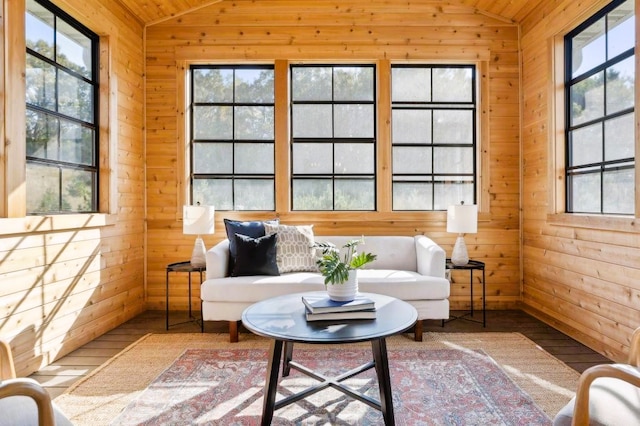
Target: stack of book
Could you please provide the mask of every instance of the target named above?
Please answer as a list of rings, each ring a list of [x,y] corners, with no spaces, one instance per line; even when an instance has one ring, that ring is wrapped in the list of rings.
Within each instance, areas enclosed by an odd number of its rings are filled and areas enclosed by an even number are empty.
[[[374,301],[364,296],[357,296],[353,301],[345,302],[333,301],[327,296],[320,295],[318,296],[303,296],[302,300],[306,307],[306,317],[307,321],[338,320],[361,319],[376,319],[376,310]]]

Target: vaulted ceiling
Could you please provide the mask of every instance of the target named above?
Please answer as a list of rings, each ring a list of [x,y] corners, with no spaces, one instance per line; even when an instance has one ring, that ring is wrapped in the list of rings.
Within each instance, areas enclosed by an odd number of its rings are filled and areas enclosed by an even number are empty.
[[[144,25],[150,25],[172,17],[194,11],[212,4],[231,0],[118,0],[135,15]],[[521,21],[543,1],[541,0],[450,0],[436,2],[443,5],[450,4],[467,6],[482,13],[516,23]],[[435,2],[435,0],[415,0],[419,2]],[[260,1],[258,0],[233,0],[237,1]],[[291,1],[293,8],[296,2]],[[340,0],[335,0],[338,4]]]

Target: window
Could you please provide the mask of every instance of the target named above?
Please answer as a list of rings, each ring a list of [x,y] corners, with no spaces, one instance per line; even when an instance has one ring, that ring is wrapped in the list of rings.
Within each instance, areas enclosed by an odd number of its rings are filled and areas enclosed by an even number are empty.
[[[291,65],[291,98],[292,172],[292,210],[304,211],[313,210],[371,211],[376,209],[375,183],[376,153],[375,65]]]
[[[571,213],[612,214],[634,214],[635,166],[634,100],[635,92],[635,36],[634,0],[614,2],[574,30],[565,37],[565,54],[566,154],[566,210]]]
[[[98,211],[98,164],[98,37],[65,13],[47,1],[41,0],[26,0],[26,168],[27,214],[85,213]]]
[[[476,92],[475,67],[471,65],[458,66],[452,65],[394,65],[391,70],[392,130],[392,208],[398,211],[429,210],[445,210],[450,205],[463,201],[469,204],[476,204]]]
[[[192,201],[214,206],[220,210],[275,210],[274,145],[274,66],[191,66],[191,159],[190,172]]]

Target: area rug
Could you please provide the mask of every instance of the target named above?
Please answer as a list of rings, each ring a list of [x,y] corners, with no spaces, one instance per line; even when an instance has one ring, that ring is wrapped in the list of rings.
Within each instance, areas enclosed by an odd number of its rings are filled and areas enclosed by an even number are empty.
[[[242,335],[242,342],[227,344],[228,335],[202,334],[156,334],[146,336],[128,348],[104,366],[54,400],[77,425],[191,424],[242,425],[259,424],[267,355],[268,341],[253,335]],[[425,333],[425,342],[414,342],[406,335],[393,337],[387,341],[396,424],[415,425],[466,424],[525,425],[550,424],[550,419],[572,397],[579,375],[518,333]],[[325,424],[366,425],[381,424],[382,420],[379,412],[334,390],[327,389],[295,404],[276,411],[273,424]],[[294,360],[332,375],[370,360],[369,344],[335,346],[296,345]],[[292,375],[282,381],[277,399],[308,386],[313,380],[292,370]],[[350,385],[371,396],[378,398],[377,380],[371,371],[351,379]]]

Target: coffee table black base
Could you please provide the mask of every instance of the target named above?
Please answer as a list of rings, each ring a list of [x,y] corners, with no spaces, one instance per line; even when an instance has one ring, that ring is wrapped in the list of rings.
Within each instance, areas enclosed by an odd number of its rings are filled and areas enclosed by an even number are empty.
[[[339,391],[382,412],[385,425],[395,425],[386,344],[385,338],[371,340],[373,360],[335,377],[328,377],[318,373],[292,360],[293,352],[293,342],[278,340],[272,340],[270,350],[263,408],[262,425],[270,425],[273,418],[274,411],[303,399],[329,387]],[[293,395],[289,396],[278,401],[275,400],[278,383],[278,372],[284,350],[284,359],[282,359],[282,377],[288,376],[292,368],[320,382],[319,383]],[[375,367],[379,385],[380,401],[376,400],[345,385],[341,382],[371,369]]]

